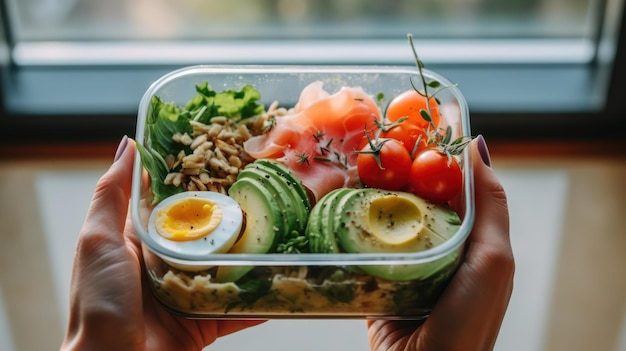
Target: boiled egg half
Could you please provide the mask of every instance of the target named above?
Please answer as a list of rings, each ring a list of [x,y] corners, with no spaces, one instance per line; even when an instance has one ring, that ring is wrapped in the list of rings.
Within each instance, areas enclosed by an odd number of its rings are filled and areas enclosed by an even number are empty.
[[[227,252],[236,241],[242,229],[243,213],[238,203],[228,196],[220,193],[207,191],[188,191],[171,196],[160,202],[153,210],[149,222],[149,234],[152,240],[165,249],[188,259],[206,259],[210,254]]]

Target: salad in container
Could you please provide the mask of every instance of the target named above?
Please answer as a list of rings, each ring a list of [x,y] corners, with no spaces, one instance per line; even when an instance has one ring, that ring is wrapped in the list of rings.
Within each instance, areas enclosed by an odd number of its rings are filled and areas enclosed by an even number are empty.
[[[143,244],[144,258],[153,294],[167,309],[190,318],[362,318],[425,319],[462,261],[464,243],[473,225],[473,187],[470,155],[464,146],[471,140],[467,103],[456,86],[441,76],[424,68],[419,60],[417,67],[363,66],[193,66],[170,72],[152,84],[140,102],[136,138],[139,153],[135,163],[131,207],[133,224]]]

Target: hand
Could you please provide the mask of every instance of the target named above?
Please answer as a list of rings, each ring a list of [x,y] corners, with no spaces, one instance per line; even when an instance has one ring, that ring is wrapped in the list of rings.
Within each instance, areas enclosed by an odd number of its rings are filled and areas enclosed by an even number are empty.
[[[61,350],[200,350],[220,337],[257,324],[263,321],[235,321],[189,320],[172,315],[162,308],[149,291],[149,285],[143,273],[141,245],[133,229],[128,213],[135,148],[135,142],[125,137],[120,144],[115,162],[97,184],[93,198],[77,244],[71,284],[69,325]]]
[[[513,289],[514,262],[509,235],[509,219],[506,195],[490,166],[490,158],[483,138],[480,136],[470,144],[474,168],[476,209],[474,227],[467,242],[465,259],[429,317],[425,322],[381,320],[367,322],[369,341],[372,350],[398,351],[419,350],[489,350],[493,349]]]

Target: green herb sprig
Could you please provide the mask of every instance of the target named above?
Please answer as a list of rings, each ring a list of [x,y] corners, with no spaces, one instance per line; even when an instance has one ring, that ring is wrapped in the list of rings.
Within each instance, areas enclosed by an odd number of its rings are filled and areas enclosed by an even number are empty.
[[[421,81],[423,92],[417,88],[411,78],[410,83],[415,91],[426,99],[426,109],[420,109],[419,113],[422,118],[429,123],[430,135],[427,144],[435,144],[438,149],[449,157],[460,155],[473,138],[470,136],[462,136],[456,139],[452,140],[452,128],[448,125],[444,135],[441,134],[439,127],[434,124],[429,100],[434,99],[436,94],[443,90],[441,89],[436,91],[432,94],[428,94],[428,88],[438,89],[441,88],[441,83],[436,80],[431,80],[427,82],[422,70],[426,67],[419,57],[415,48],[412,34],[408,33],[407,36],[414,57]],[[419,145],[419,139],[415,146]]]

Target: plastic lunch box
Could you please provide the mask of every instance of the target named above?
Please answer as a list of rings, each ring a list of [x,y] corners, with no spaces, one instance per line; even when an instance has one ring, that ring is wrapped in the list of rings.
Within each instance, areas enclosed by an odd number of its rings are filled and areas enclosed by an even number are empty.
[[[191,318],[240,319],[245,318],[331,318],[422,319],[426,318],[462,260],[464,244],[472,227],[474,218],[473,181],[470,154],[466,149],[461,157],[464,183],[461,195],[453,202],[461,220],[458,232],[441,245],[423,251],[407,253],[321,253],[212,254],[202,259],[161,247],[148,233],[148,219],[153,208],[150,202],[149,178],[137,155],[135,163],[131,207],[133,224],[143,246],[143,255],[153,294],[165,307],[175,313]],[[142,145],[145,141],[144,131],[152,97],[157,96],[164,101],[183,105],[196,94],[195,85],[207,81],[215,90],[238,89],[249,83],[261,92],[261,102],[267,106],[276,100],[283,106],[294,106],[303,88],[314,81],[323,81],[325,90],[332,93],[343,86],[359,86],[372,95],[382,92],[387,96],[393,96],[421,83],[418,69],[409,67],[364,66],[192,66],[166,74],[151,85],[140,102],[137,123],[136,141]],[[437,97],[442,115],[453,128],[455,136],[470,135],[469,110],[458,88],[442,76],[428,70],[423,70],[424,78],[441,82]],[[372,265],[393,268],[415,267],[426,272],[418,278],[409,280],[388,280],[366,274],[359,268]],[[253,266],[249,276],[234,282],[213,282],[211,266]]]

